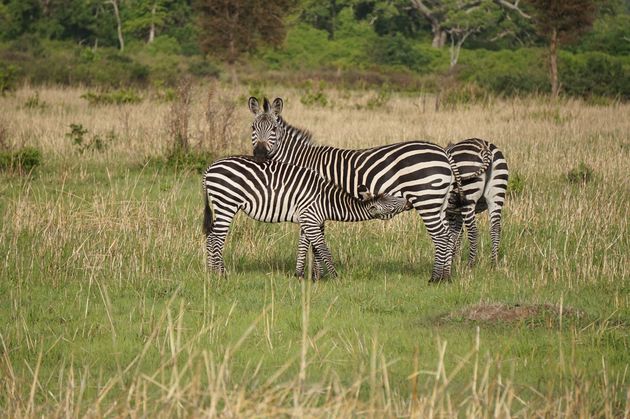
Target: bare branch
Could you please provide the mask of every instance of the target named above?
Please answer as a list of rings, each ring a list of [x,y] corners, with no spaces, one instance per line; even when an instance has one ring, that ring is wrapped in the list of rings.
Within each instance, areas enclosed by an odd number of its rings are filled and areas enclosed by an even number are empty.
[[[494,0],[495,3],[511,10],[518,12],[522,17],[527,19],[531,19],[531,16],[521,10],[518,5],[519,4],[519,0],[514,0],[514,3],[511,2],[506,0]]]
[[[430,19],[435,19],[435,18],[432,11],[421,1],[423,0],[411,0],[411,5],[415,8],[426,17]]]

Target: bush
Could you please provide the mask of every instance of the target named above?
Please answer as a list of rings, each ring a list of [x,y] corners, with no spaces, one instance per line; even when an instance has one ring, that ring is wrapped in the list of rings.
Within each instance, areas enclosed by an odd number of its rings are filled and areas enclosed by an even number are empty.
[[[448,87],[442,91],[440,100],[443,107],[447,109],[452,109],[459,105],[468,105],[476,103],[488,104],[490,102],[491,98],[490,94],[484,89],[474,83],[468,83],[462,84],[456,83],[453,85]]]
[[[85,135],[89,132],[80,124],[70,124],[71,131],[65,135],[70,139],[75,148],[80,155],[86,152],[103,152],[108,148],[109,144],[116,139],[116,134],[111,130],[104,138],[98,134],[94,135],[89,138]]]
[[[571,95],[584,97],[599,96],[617,96],[625,100],[630,99],[630,72],[624,70],[622,60],[599,52],[589,52],[582,54],[575,54],[563,53],[560,57],[560,78],[564,92]]]
[[[188,68],[188,72],[193,75],[197,77],[204,77],[219,78],[221,72],[219,67],[211,62],[203,59],[195,59],[190,62]]]
[[[17,78],[17,67],[13,65],[7,65],[3,63],[0,63],[0,95],[4,96],[6,93],[15,89]]]
[[[323,83],[320,82],[318,87],[315,91],[312,86],[312,84],[309,80],[306,85],[305,90],[303,94],[300,98],[300,102],[306,106],[318,106],[323,107],[327,106],[329,102],[327,97],[323,90]]]
[[[483,50],[471,51],[463,51],[460,60],[460,79],[467,81],[473,81],[479,86],[495,93],[507,96],[536,93],[542,91],[548,91],[550,86],[543,51],[539,49],[522,48],[514,51],[506,50],[495,52]]]
[[[35,94],[31,96],[26,100],[24,104],[24,108],[34,110],[42,110],[47,108],[48,104],[44,101],[40,100],[39,93],[40,92],[35,92]]]
[[[584,185],[594,179],[594,172],[592,168],[584,162],[580,162],[577,166],[572,169],[567,173],[566,178],[569,183]]]
[[[384,84],[377,92],[374,96],[370,97],[367,102],[366,107],[371,110],[373,109],[385,107],[391,98],[392,94],[392,90],[388,84]]]
[[[508,180],[507,193],[511,196],[516,196],[522,194],[525,188],[525,181],[518,172],[511,173]]]
[[[371,49],[371,55],[375,63],[386,66],[403,66],[414,71],[421,71],[427,67],[432,61],[430,56],[423,54],[422,50],[417,49],[414,42],[400,34],[394,34],[396,35],[379,37]]]
[[[157,160],[158,165],[178,171],[193,171],[197,173],[201,173],[215,160],[215,156],[211,152],[193,151],[186,151],[179,149],[175,149],[168,154],[163,160]]]
[[[41,164],[42,160],[42,154],[39,149],[32,147],[25,147],[15,151],[4,150],[0,152],[0,170],[16,171],[22,173],[30,173],[33,169]]]
[[[114,91],[97,93],[89,91],[80,96],[81,98],[86,99],[90,105],[107,105],[114,104],[118,105],[127,104],[135,104],[140,102],[144,99],[134,91],[122,89]]]

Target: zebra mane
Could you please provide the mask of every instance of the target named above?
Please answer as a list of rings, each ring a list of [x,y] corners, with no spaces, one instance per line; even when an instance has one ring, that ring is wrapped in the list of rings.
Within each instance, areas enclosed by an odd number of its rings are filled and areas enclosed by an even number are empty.
[[[291,141],[296,142],[307,145],[315,145],[313,141],[311,132],[305,129],[300,128],[293,126],[290,124],[280,116],[278,114],[278,120],[280,124],[283,128],[285,132],[285,137],[291,139]]]

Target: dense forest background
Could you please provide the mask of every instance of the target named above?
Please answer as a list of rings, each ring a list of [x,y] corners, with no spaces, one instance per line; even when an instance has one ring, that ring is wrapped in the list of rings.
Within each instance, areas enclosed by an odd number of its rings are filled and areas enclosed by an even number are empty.
[[[320,85],[351,87],[385,86],[390,89],[435,92],[450,89],[467,96],[532,94],[551,92],[553,73],[549,64],[553,49],[553,33],[557,33],[559,93],[590,98],[630,99],[630,0],[567,1],[461,0],[109,0],[0,0],[0,90],[4,93],[24,82],[35,84],[78,84],[105,88],[174,86],[184,75],[199,78],[222,78],[256,86],[270,82],[311,86],[315,98]]]

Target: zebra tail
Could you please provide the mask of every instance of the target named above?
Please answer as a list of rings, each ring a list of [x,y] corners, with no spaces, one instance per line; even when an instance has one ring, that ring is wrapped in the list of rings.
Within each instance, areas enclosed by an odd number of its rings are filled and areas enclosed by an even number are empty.
[[[466,175],[460,177],[461,180],[471,179],[479,176],[486,172],[490,166],[492,159],[492,152],[487,142],[480,140],[482,147],[481,153],[482,163],[481,167],[474,173]]]
[[[462,179],[459,170],[452,157],[449,151],[445,150],[445,152],[455,179],[457,192],[461,205],[466,201],[464,193],[463,194]]]
[[[204,185],[204,198],[205,206],[204,210],[203,229],[203,233],[207,236],[212,231],[213,221],[213,215],[209,203],[208,193]]]

